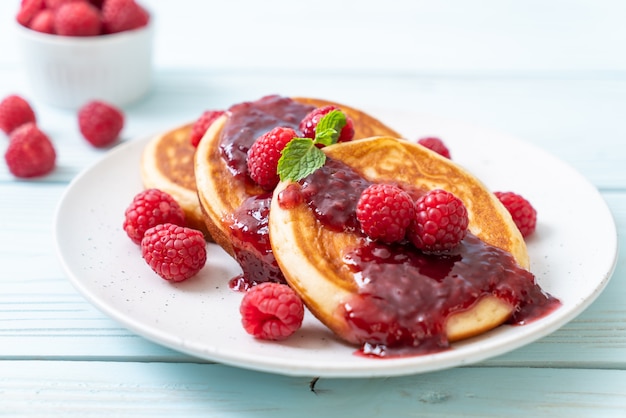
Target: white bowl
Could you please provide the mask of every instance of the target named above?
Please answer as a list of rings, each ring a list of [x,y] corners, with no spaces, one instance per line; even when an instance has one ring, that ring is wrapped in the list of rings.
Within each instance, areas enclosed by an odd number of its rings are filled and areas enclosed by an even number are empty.
[[[50,104],[66,108],[76,109],[91,100],[102,100],[118,106],[122,106],[138,100],[148,92],[152,79],[152,56],[153,28],[151,23],[140,29],[113,34],[87,37],[74,37],[46,34],[31,30],[16,23],[17,32],[25,73],[35,96]]]

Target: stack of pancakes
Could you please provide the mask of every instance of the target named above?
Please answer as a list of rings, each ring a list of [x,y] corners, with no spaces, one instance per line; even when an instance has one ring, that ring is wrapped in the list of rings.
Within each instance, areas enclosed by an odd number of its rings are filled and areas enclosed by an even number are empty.
[[[333,104],[342,109],[354,122],[356,140],[323,148],[327,156],[347,164],[372,182],[400,182],[424,189],[444,188],[458,196],[467,207],[470,220],[469,231],[482,241],[510,253],[520,267],[528,269],[529,262],[525,243],[507,211],[481,181],[453,162],[419,145],[400,139],[401,135],[372,116],[353,108],[323,100],[308,98],[292,98],[296,102],[315,107]],[[235,252],[226,220],[249,196],[259,195],[265,191],[234,175],[229,169],[220,152],[220,142],[230,116],[227,112],[212,124],[195,150],[189,139],[191,124],[178,127],[155,137],[146,147],[142,161],[142,174],[145,186],[159,188],[171,194],[185,210],[189,225],[199,229],[233,256]],[[356,233],[331,231],[323,228],[304,204],[292,210],[283,208],[277,203],[277,195],[293,182],[283,181],[275,190],[269,217],[269,227],[272,251],[289,285],[299,294],[310,311],[341,338],[352,343],[360,343],[352,338],[344,318],[337,314],[339,307],[358,291],[355,277],[342,264],[346,249],[354,247],[361,238]],[[459,340],[483,333],[507,321],[516,307],[493,296],[481,296],[469,307],[450,314],[446,323],[446,334],[449,341]]]

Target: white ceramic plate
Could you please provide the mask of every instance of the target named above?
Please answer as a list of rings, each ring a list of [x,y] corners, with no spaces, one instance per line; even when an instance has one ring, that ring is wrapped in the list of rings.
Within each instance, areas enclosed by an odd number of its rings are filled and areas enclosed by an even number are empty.
[[[242,294],[229,289],[228,280],[240,272],[238,265],[217,246],[209,243],[207,265],[196,277],[175,285],[156,276],[142,259],[139,248],[129,240],[121,228],[124,211],[136,193],[142,190],[139,167],[140,155],[148,138],[138,139],[119,146],[76,178],[68,188],[58,208],[55,229],[58,252],[69,278],[83,296],[106,314],[141,336],[167,347],[205,359],[251,369],[290,375],[335,377],[388,376],[425,372],[473,363],[520,347],[553,332],[581,313],[600,293],[609,281],[617,260],[617,232],[611,213],[595,188],[569,166],[533,146],[500,133],[474,127],[455,121],[408,113],[382,111],[375,114],[410,138],[431,135],[439,135],[451,149],[453,159],[471,170],[493,190],[511,190],[522,194],[531,201],[538,211],[538,229],[528,242],[532,270],[543,289],[562,300],[563,306],[545,318],[525,326],[502,326],[479,337],[455,344],[451,350],[430,355],[385,360],[364,358],[354,354],[356,349],[339,341],[308,312],[302,329],[285,342],[259,341],[246,334],[240,324],[238,309]],[[594,219],[594,228],[586,229],[584,237],[577,226],[581,219]]]

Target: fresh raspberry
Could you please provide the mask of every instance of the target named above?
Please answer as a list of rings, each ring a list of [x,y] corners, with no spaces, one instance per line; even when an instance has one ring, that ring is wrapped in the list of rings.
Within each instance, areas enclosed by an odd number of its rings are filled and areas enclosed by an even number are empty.
[[[22,0],[17,14],[16,19],[20,24],[24,26],[28,26],[33,18],[38,12],[44,8],[43,0]]]
[[[34,112],[29,103],[21,97],[17,95],[9,95],[0,102],[0,127],[6,134],[10,134],[13,130],[22,125],[29,122],[36,122],[36,117]]]
[[[536,211],[529,201],[520,195],[512,192],[495,192],[496,197],[499,199],[512,216],[513,220],[523,237],[527,237],[535,231],[536,227],[537,215]]]
[[[102,14],[104,33],[116,33],[124,31],[136,29],[147,25],[149,21],[149,15],[146,10],[133,0],[105,0],[102,6]]]
[[[159,224],[168,223],[185,226],[185,217],[184,212],[180,205],[176,202],[172,196],[158,189],[146,189],[135,196],[125,212],[125,218],[123,224],[123,228],[132,241],[139,244],[144,236],[145,231]]]
[[[122,111],[116,107],[108,103],[96,100],[88,103],[80,108],[78,112],[78,122],[80,131],[86,140],[96,147],[104,147],[114,142],[118,137],[124,125],[124,115]]]
[[[356,215],[361,225],[363,232],[369,237],[373,239],[388,243],[398,242],[404,239],[408,227],[415,216],[415,206],[411,197],[408,193],[396,186],[389,184],[374,184],[367,187],[362,193],[357,204],[356,211]]]
[[[141,242],[141,249],[143,258],[154,271],[163,279],[175,282],[183,281],[197,274],[204,266],[206,262],[206,242],[201,231],[165,222],[147,230]]]
[[[39,130],[35,123],[31,122],[21,126],[13,131],[10,136],[10,141],[5,154],[5,159],[11,173],[17,177],[26,178],[40,176],[47,174],[52,171],[55,166],[56,157],[56,153],[52,143],[46,134]]]
[[[416,201],[416,214],[414,222],[410,226],[407,234],[411,242],[418,248],[428,252],[440,252],[449,250],[455,247],[466,235],[469,220],[467,210],[462,201],[453,194],[442,189],[436,189],[428,192]]]
[[[299,126],[299,130],[303,137],[310,138],[315,138],[316,128],[321,118],[333,110],[342,110],[334,105],[328,105],[318,108],[316,108],[304,117]],[[355,133],[353,122],[346,114],[346,124],[341,131],[338,138],[338,142],[344,142],[352,140]]]
[[[247,333],[257,338],[267,340],[282,340],[290,336],[301,327],[304,315],[304,307],[300,298],[288,285],[270,282],[264,282],[253,287],[248,290],[241,301],[240,310],[243,326]]]
[[[423,146],[451,160],[451,155],[449,150],[441,139],[436,137],[428,137],[424,138],[418,139],[418,143]]]
[[[83,2],[71,2],[63,4],[56,10],[54,23],[55,33],[64,36],[96,36],[101,34],[102,30],[102,21],[100,11],[95,7],[89,3]]]
[[[190,134],[190,138],[191,144],[195,147],[197,147],[200,141],[206,132],[213,122],[226,112],[219,110],[208,110],[203,113],[194,123]]]
[[[248,152],[248,157],[247,164],[250,177],[265,190],[271,190],[279,183],[279,176],[277,172],[278,161],[281,156],[281,152],[285,147],[297,134],[293,129],[284,127],[277,127],[256,139]]]
[[[51,34],[55,34],[54,21],[54,13],[51,9],[46,9],[40,11],[34,16],[29,25],[29,28],[35,31],[43,33]]]

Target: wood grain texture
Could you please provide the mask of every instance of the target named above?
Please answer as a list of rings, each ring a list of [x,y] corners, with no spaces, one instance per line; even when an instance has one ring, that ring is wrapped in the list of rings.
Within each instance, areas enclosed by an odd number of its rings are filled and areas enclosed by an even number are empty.
[[[218,365],[194,364],[67,362],[63,364],[63,373],[59,373],[59,364],[54,362],[25,361],[5,363],[8,370],[0,379],[0,408],[10,416],[115,417],[137,416],[234,417],[309,417],[330,416],[383,418],[391,416],[416,417],[444,416],[449,417],[472,416],[489,417],[620,416],[626,408],[626,379],[623,370],[581,370],[540,368],[462,368],[421,375],[396,378],[362,379],[318,379],[313,386],[310,378],[269,375]],[[601,382],[611,382],[611,390],[606,390]]]

